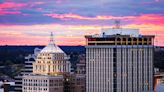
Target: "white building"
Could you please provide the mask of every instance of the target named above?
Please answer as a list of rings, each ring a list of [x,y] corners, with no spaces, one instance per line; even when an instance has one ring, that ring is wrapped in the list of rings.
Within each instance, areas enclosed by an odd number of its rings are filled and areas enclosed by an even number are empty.
[[[98,35],[89,35],[85,36],[86,38],[87,43],[86,48],[86,92],[135,92],[152,91],[153,89],[153,40],[154,36],[147,35],[140,35],[138,30],[134,29],[107,29],[102,31],[102,34]]]
[[[69,58],[65,53],[65,52],[59,48],[55,43],[54,45],[53,36],[51,33],[51,37],[48,45],[42,49],[40,53],[38,54],[36,59],[34,63],[33,61],[33,70],[32,74],[28,74],[23,76],[23,84],[22,91],[25,92],[78,92],[84,92],[85,90],[85,75],[75,74],[71,74],[71,64],[68,60]]]

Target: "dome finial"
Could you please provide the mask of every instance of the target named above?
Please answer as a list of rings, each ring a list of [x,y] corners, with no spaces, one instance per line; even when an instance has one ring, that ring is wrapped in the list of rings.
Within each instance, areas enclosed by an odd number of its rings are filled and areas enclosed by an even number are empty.
[[[50,43],[52,41],[53,43],[53,32],[51,32],[50,37]]]
[[[51,32],[50,37],[49,45],[54,45],[53,32]]]

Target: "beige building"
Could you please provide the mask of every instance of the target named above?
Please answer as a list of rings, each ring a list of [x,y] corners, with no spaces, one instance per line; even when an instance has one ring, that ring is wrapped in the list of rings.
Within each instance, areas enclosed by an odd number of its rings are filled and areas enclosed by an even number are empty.
[[[23,92],[78,92],[84,92],[85,90],[85,75],[71,74],[71,63],[67,60],[69,60],[69,58],[65,53],[64,51],[59,48],[55,43],[54,45],[53,36],[51,33],[51,37],[48,45],[42,49],[40,53],[38,55],[36,60],[33,64],[33,73],[28,75],[24,75],[23,78],[23,86],[22,88]]]
[[[58,92],[63,92],[63,86],[64,88],[63,80],[63,76],[61,75],[54,76],[48,75],[28,75],[26,76],[27,75],[23,76],[23,86],[24,84],[23,88],[23,92],[55,92],[53,91]]]

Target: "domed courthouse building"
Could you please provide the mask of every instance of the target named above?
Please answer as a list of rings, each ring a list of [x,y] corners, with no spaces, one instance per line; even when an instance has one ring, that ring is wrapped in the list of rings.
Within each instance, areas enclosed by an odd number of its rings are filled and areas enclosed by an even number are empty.
[[[71,73],[71,64],[69,60],[69,56],[66,55],[64,51],[57,46],[54,42],[53,38],[53,34],[51,32],[51,36],[48,45],[42,49],[40,53],[38,55],[36,60],[33,64],[33,72],[32,74],[24,75],[23,77],[22,84],[23,82],[22,92],[85,92],[85,75]]]

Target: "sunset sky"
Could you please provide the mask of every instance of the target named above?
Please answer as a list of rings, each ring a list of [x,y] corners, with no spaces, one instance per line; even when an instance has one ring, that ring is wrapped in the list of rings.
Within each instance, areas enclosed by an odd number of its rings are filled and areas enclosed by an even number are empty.
[[[140,29],[140,33],[150,35],[156,35],[155,44],[160,46],[164,46],[164,0],[0,0],[0,45],[46,45],[49,38],[50,32],[54,32],[55,42],[59,45],[85,45],[85,40],[84,35],[95,34],[99,33],[102,28],[110,28],[114,26],[114,21],[120,19],[122,28],[136,28]]]

